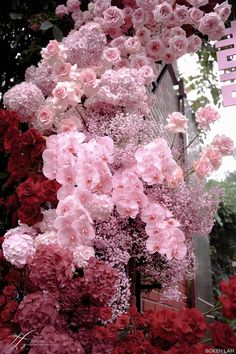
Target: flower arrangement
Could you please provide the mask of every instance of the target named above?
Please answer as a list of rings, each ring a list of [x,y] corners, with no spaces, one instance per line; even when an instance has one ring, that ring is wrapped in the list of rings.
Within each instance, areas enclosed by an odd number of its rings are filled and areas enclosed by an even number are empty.
[[[233,142],[227,137],[217,136],[192,165],[199,182],[191,184],[185,181],[185,169],[175,151],[171,150],[163,134],[151,141],[152,127],[148,118],[153,97],[147,87],[156,77],[158,62],[170,63],[188,52],[196,52],[200,47],[202,41],[196,33],[189,35],[186,28],[191,27],[193,32],[200,32],[212,41],[223,36],[229,6],[226,2],[209,13],[199,9],[209,1],[188,1],[183,6],[172,1],[143,0],[122,0],[116,7],[108,0],[99,0],[89,3],[87,11],[81,11],[78,0],[68,0],[66,6],[60,4],[55,11],[59,17],[70,15],[75,23],[74,29],[60,42],[53,40],[41,51],[42,59],[38,65],[27,69],[24,82],[11,88],[4,96],[5,111],[0,112],[1,151],[6,162],[7,175],[0,206],[11,224],[7,229],[2,239],[3,286],[1,298],[1,318],[4,328],[0,343],[2,352],[20,353],[22,341],[26,341],[25,348],[30,354],[47,353],[124,353],[128,352],[177,353],[184,350],[200,352],[205,345],[199,344],[205,333],[206,325],[201,314],[196,309],[184,310],[178,314],[166,311],[139,315],[130,307],[130,279],[127,270],[131,261],[135,261],[137,269],[152,279],[158,281],[163,289],[172,287],[182,279],[193,277],[194,267],[192,236],[199,233],[208,234],[213,224],[219,198],[214,190],[205,193],[203,183],[206,176],[219,167],[223,156],[234,154]],[[205,131],[220,116],[213,107],[201,107],[196,114],[199,127]],[[168,117],[166,129],[172,133],[186,133],[188,119],[177,111]],[[231,291],[225,284],[225,295],[222,299],[226,314],[232,314]],[[183,329],[185,324],[189,329],[187,338]],[[19,334],[19,338],[13,338],[13,334]]]

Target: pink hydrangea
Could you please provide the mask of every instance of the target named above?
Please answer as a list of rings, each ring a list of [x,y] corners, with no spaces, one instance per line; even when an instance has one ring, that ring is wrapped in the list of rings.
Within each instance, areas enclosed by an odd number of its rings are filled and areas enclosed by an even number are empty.
[[[165,127],[167,130],[173,133],[186,133],[188,121],[188,119],[183,115],[179,112],[173,112],[169,117],[167,120],[167,124],[168,123]]]
[[[201,128],[205,130],[208,130],[210,126],[210,124],[216,121],[220,118],[220,114],[219,113],[214,107],[208,106],[206,107],[200,107],[196,112],[196,120]]]
[[[19,268],[21,268],[25,266],[29,260],[33,256],[35,252],[34,243],[32,236],[25,234],[21,233],[16,230],[14,233],[6,238],[5,239],[2,245],[3,252],[4,256],[10,263]]]
[[[22,83],[14,86],[5,93],[3,97],[3,101],[6,108],[17,112],[22,122],[31,122],[38,109],[44,102],[44,97],[40,89],[35,85],[31,83],[23,82]]]
[[[235,149],[233,140],[228,137],[224,135],[217,135],[213,140],[212,144],[218,149],[223,156],[229,155],[233,155]]]
[[[76,246],[73,250],[73,259],[74,263],[77,268],[85,268],[88,262],[91,257],[95,257],[95,251],[93,247],[84,245],[78,245],[80,246]]]

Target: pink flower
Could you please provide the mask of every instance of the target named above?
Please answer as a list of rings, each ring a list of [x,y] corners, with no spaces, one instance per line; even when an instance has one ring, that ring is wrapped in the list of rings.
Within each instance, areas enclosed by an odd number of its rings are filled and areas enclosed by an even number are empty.
[[[109,64],[113,65],[120,61],[120,54],[119,50],[115,47],[113,48],[106,48],[103,52],[103,60]]]
[[[194,25],[198,25],[201,19],[203,18],[204,12],[197,8],[194,7],[189,9],[189,18],[192,24]]]
[[[224,135],[217,135],[213,140],[212,144],[218,149],[223,156],[229,155],[233,155],[235,149],[233,140],[228,137],[227,137]]]
[[[166,176],[168,183],[169,186],[174,188],[178,186],[179,182],[183,181],[184,177],[182,168],[178,165],[177,165],[171,173],[170,175]]]
[[[146,49],[148,57],[149,56],[155,60],[159,60],[162,58],[164,51],[164,46],[162,42],[159,38],[153,38],[155,39],[151,39],[146,45]]]
[[[141,47],[141,44],[138,37],[134,36],[135,37],[129,37],[125,42],[124,46],[125,48],[127,53],[130,54],[134,54],[139,52]]]
[[[82,85],[92,85],[92,86],[96,84],[96,81],[97,77],[95,71],[89,68],[88,68],[81,70],[79,78]]]
[[[224,24],[221,19],[217,13],[208,13],[204,15],[204,16],[201,20],[198,28],[201,33],[208,36],[209,40],[217,40],[221,38],[224,34],[225,29]]]
[[[76,267],[81,268],[87,267],[86,266],[88,262],[91,257],[95,257],[95,251],[93,247],[84,245],[78,245],[80,246],[76,246],[73,250],[74,263]]]
[[[116,47],[119,51],[121,54],[122,55],[126,55],[126,51],[124,45],[126,40],[124,36],[120,36],[112,40],[110,44],[112,48]]]
[[[5,239],[2,245],[3,252],[4,256],[10,263],[19,268],[20,268],[24,267],[28,260],[34,255],[35,251],[34,245],[33,242],[33,238],[29,235],[25,234],[21,234],[21,233],[16,231],[15,233]]]
[[[153,10],[156,4],[156,0],[138,0],[136,1],[138,6],[145,9],[146,10]]]
[[[74,12],[80,9],[80,2],[77,0],[67,0],[67,3],[66,4],[69,12]]]
[[[190,53],[194,53],[198,51],[198,49],[199,51],[202,45],[202,41],[200,37],[196,35],[192,34],[194,35],[189,36],[188,39],[188,43],[187,52]]]
[[[161,23],[168,24],[168,22],[171,18],[173,13],[173,9],[171,5],[165,2],[157,6],[154,11],[154,16],[157,22]]]
[[[83,128],[83,126],[80,119],[77,117],[72,115],[68,117],[70,118],[63,119],[59,124],[58,129],[58,133],[62,133],[70,131],[81,131]]]
[[[68,10],[66,6],[64,5],[58,5],[55,10],[56,17],[57,16],[61,18],[68,14]]]
[[[210,106],[206,106],[208,107],[201,107],[197,110],[196,115],[196,120],[199,124],[199,125],[202,129],[207,130],[209,129],[210,124],[216,121],[220,118],[220,115],[218,111],[214,108]]]
[[[139,39],[141,44],[145,46],[147,42],[149,42],[151,38],[151,31],[149,30],[145,27],[142,27],[138,29],[137,28],[136,35]]]
[[[59,170],[57,172],[56,176],[56,180],[62,185],[75,185],[76,173],[75,169],[71,166],[61,166]]]
[[[50,40],[48,45],[44,48],[42,49],[41,54],[43,59],[48,60],[52,59],[55,60],[57,59],[60,53],[59,45],[57,41],[58,40]]]
[[[48,129],[51,129],[52,127],[53,120],[55,116],[55,112],[53,111],[51,107],[43,105],[41,106],[40,106],[38,110],[35,118],[33,122],[34,127],[39,130],[44,131]]]
[[[143,8],[137,8],[133,13],[132,17],[132,21],[133,21],[134,28],[137,28],[143,25],[144,25],[145,21],[145,12]]]
[[[107,29],[108,35],[112,38],[116,38],[121,36],[122,34],[122,29],[119,27],[108,27]]]
[[[196,174],[199,179],[202,180],[206,177],[207,177],[212,173],[213,169],[213,167],[208,157],[204,156],[202,158],[201,156],[199,160],[194,162],[193,166]]]
[[[230,5],[229,6],[228,1],[224,1],[224,2],[220,4],[216,4],[215,8],[214,6],[214,11],[219,15],[221,20],[224,22],[227,20],[230,15],[231,11],[232,5]]]
[[[169,47],[170,51],[174,52],[177,57],[179,57],[186,53],[187,51],[188,45],[188,41],[186,37],[186,36],[181,35],[179,36],[175,36],[170,38],[168,42]]]
[[[189,20],[189,11],[187,6],[183,5],[182,6],[177,4],[175,8],[174,15],[175,23],[178,25],[182,26],[183,24],[187,24]]]
[[[149,225],[154,225],[160,222],[162,222],[164,221],[166,216],[165,209],[162,208],[162,206],[156,203],[150,203],[147,207],[142,209],[141,218],[142,221]]]
[[[59,82],[54,89],[52,93],[53,94],[53,98],[52,102],[60,109],[67,109],[69,105],[73,106],[76,106],[79,101],[80,103],[80,97],[82,96],[82,92],[79,86],[71,82],[67,81],[63,82]]]
[[[70,75],[72,67],[72,65],[63,61],[59,62],[55,64],[54,68],[54,72],[56,76],[59,80],[60,81],[66,81],[70,79]]]
[[[146,84],[149,84],[153,82],[155,78],[155,76],[153,70],[150,66],[146,65],[142,66],[139,70],[139,74],[144,78]]]
[[[94,6],[94,12],[95,16],[102,16],[104,11],[108,9],[111,5],[111,0],[96,0]]]
[[[218,148],[213,146],[208,146],[205,150],[203,155],[207,157],[212,165],[214,170],[220,169],[218,168],[220,167],[222,160],[222,154]]]
[[[168,124],[165,127],[167,130],[173,133],[186,133],[187,129],[188,119],[183,115],[179,112],[173,112],[169,117],[167,120]]]
[[[111,6],[103,12],[103,16],[106,23],[109,27],[119,27],[123,25],[124,23],[124,14],[122,10],[115,6]]]
[[[187,0],[187,2],[193,6],[199,8],[197,7],[201,7],[208,4],[209,0]]]

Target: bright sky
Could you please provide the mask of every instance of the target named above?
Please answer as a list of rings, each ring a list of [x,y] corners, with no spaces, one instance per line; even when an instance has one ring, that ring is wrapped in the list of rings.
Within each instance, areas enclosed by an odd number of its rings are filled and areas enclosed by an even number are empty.
[[[236,147],[236,105],[229,107],[221,107],[220,110],[221,116],[220,120],[212,125],[212,128],[207,137],[206,143],[210,143],[212,141],[214,136],[218,134],[222,135],[223,134],[231,138],[234,142]],[[196,62],[196,57],[188,54],[178,60],[178,65],[180,72],[185,77],[199,73],[198,72],[198,66]],[[219,180],[223,180],[228,172],[236,171],[236,160],[232,157],[224,157],[222,165],[218,171],[214,172],[210,177]],[[187,95],[191,100],[194,99],[194,92]],[[208,91],[204,94],[208,95]]]

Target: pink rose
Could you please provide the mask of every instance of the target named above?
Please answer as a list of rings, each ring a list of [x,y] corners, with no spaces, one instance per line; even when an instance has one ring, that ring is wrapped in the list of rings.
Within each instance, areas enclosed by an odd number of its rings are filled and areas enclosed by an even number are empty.
[[[145,21],[145,12],[143,8],[137,8],[139,9],[135,9],[135,10],[132,17],[134,28],[136,28],[144,25]]]
[[[149,56],[155,60],[161,60],[164,50],[164,46],[162,42],[159,38],[154,38],[149,41],[146,46],[147,55]]]
[[[178,36],[175,36],[170,38],[168,42],[169,47],[170,51],[174,52],[177,58],[181,56],[187,52],[188,45],[188,41],[186,37],[182,35]]]
[[[95,4],[94,5],[94,12],[95,16],[102,16],[104,11],[108,9],[111,5],[111,0],[96,0]]]
[[[136,69],[140,69],[144,66],[151,66],[148,64],[150,64],[148,59],[145,55],[139,54],[141,55],[136,54],[138,55],[131,55],[129,58],[131,62],[132,67]]]
[[[58,5],[55,10],[56,17],[57,16],[61,18],[68,14],[68,10],[66,6],[64,5]]]
[[[141,47],[141,44],[138,37],[134,36],[135,37],[129,37],[125,42],[124,46],[128,54],[134,54],[139,52]]]
[[[82,94],[82,92],[79,86],[75,84],[70,82],[65,81],[63,82],[59,82],[56,86],[52,92],[53,96],[52,102],[60,109],[64,109],[68,108],[69,105],[74,106],[79,102],[80,102],[80,98]]]
[[[55,58],[59,53],[59,45],[57,41],[55,40],[50,40],[48,45],[44,48],[42,49],[41,54],[43,59],[48,60],[52,58]]]
[[[120,51],[121,55],[126,55],[125,44],[126,38],[124,36],[120,36],[112,40],[110,44],[113,48],[115,47]]]
[[[196,35],[192,34],[194,35],[192,35],[187,38],[188,42],[187,52],[190,53],[196,53],[199,49],[200,51],[200,49],[202,45],[202,41],[200,37]]]
[[[74,12],[80,9],[80,4],[78,0],[67,0],[67,3],[66,3],[68,11],[70,12]]]
[[[193,7],[194,8],[189,9],[189,17],[192,24],[195,25],[199,24],[200,20],[203,18],[204,12],[197,8]]]
[[[103,60],[108,63],[110,64],[114,64],[120,61],[118,60],[122,59],[120,58],[120,54],[119,50],[115,47],[113,48],[106,48],[103,52]]]
[[[167,64],[174,62],[177,58],[174,52],[169,49],[166,49],[163,54],[163,58],[162,56],[163,61]]]
[[[187,24],[189,20],[189,11],[187,6],[183,5],[182,6],[177,4],[175,8],[174,15],[174,19],[175,17],[176,24],[180,25]]]
[[[55,114],[53,110],[48,106],[40,106],[37,112],[35,123],[34,122],[35,127],[40,129],[45,130],[50,129],[52,126],[53,120],[55,116]]]
[[[220,151],[222,155],[233,155],[235,149],[233,140],[228,137],[227,137],[224,135],[217,135],[213,140],[212,144]]]
[[[179,112],[173,112],[169,117],[167,120],[167,124],[168,123],[165,127],[167,130],[173,133],[186,133],[188,121],[188,119],[183,115]]]
[[[206,148],[203,154],[205,156],[209,159],[212,165],[214,170],[218,170],[221,164],[222,156],[221,152],[217,148],[213,146],[210,146]]]
[[[110,6],[109,8],[104,11],[103,16],[106,23],[109,27],[119,27],[123,25],[124,23],[124,12],[115,6]]]
[[[87,69],[83,69],[80,73],[80,77],[79,78],[82,85],[92,85],[96,84],[97,78],[95,71],[89,68],[85,68]]]
[[[83,126],[79,118],[75,117],[76,116],[71,116],[71,117],[64,119],[59,123],[58,132],[61,133],[69,131],[78,130],[76,131],[81,131],[83,128]]]
[[[156,4],[156,0],[138,0],[136,1],[138,6],[145,9],[146,10],[153,10]]]
[[[142,66],[139,70],[139,74],[144,78],[146,84],[149,84],[153,82],[155,78],[155,76],[153,70],[150,66],[146,65]]]
[[[193,6],[198,8],[206,5],[209,3],[209,0],[187,0],[187,2]]]
[[[209,40],[217,40],[221,38],[224,34],[225,29],[224,24],[217,13],[207,13],[201,20],[198,28],[201,33],[208,36]]]
[[[196,120],[199,124],[199,125],[202,129],[207,130],[209,129],[210,124],[216,121],[220,118],[220,115],[218,111],[214,108],[210,106],[206,106],[208,107],[201,107],[197,110],[196,115]]]
[[[70,63],[62,62],[58,62],[55,66],[54,71],[55,73],[58,77],[61,82],[63,79],[68,81],[72,66]]]
[[[119,27],[109,27],[107,30],[109,36],[113,39],[118,37],[122,35],[122,29]]]
[[[161,23],[168,24],[168,22],[171,18],[173,13],[173,9],[171,5],[167,3],[162,3],[155,8],[154,12],[154,16],[157,22]]]
[[[214,11],[219,15],[220,19],[224,22],[227,20],[230,15],[231,11],[232,5],[230,5],[229,6],[228,1],[224,1],[224,2],[220,4],[216,4],[215,8],[214,6]]]
[[[213,169],[213,167],[209,159],[205,156],[202,157],[201,156],[199,160],[194,162],[193,166],[196,174],[199,179],[202,180],[206,177],[207,177],[212,173]]]
[[[149,30],[145,27],[144,27],[137,29],[136,34],[136,35],[139,39],[141,44],[145,46],[147,42],[149,42],[151,38],[151,34],[150,30]]]

